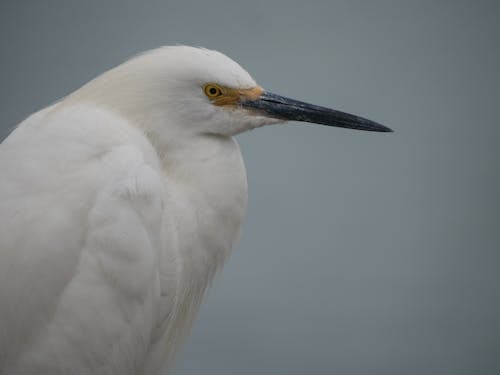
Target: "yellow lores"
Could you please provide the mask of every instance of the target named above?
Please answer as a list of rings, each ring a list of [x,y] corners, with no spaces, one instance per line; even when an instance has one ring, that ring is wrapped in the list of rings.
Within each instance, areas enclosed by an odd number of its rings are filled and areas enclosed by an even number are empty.
[[[214,105],[221,106],[232,106],[237,104],[238,102],[246,100],[255,100],[259,98],[264,91],[265,90],[258,86],[256,87],[244,89],[238,88],[238,89],[222,86],[215,83],[209,83],[204,86],[204,92],[207,97],[212,101]]]

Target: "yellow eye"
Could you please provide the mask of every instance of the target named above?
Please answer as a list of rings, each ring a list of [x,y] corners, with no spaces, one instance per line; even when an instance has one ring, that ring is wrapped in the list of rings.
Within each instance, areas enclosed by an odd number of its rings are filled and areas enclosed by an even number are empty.
[[[221,87],[215,84],[208,84],[204,86],[204,92],[207,97],[211,99],[217,98],[218,96],[222,95],[222,91]]]

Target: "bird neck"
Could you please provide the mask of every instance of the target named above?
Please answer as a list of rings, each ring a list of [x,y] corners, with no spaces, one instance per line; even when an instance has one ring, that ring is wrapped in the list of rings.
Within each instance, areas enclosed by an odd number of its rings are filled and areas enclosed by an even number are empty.
[[[190,283],[198,282],[201,290],[207,286],[216,272],[222,265],[239,237],[241,225],[245,215],[247,200],[247,185],[245,169],[237,142],[231,137],[208,135],[197,135],[185,139],[181,138],[169,144],[168,148],[161,154],[163,173],[168,191],[169,199],[173,199],[179,224],[177,228],[180,253],[183,265],[184,279]]]

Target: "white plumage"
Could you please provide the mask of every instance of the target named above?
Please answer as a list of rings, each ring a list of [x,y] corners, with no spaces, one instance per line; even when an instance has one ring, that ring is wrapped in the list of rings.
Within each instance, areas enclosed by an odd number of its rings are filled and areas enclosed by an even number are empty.
[[[139,56],[102,75],[59,102],[30,116],[0,145],[0,302],[0,374],[157,374],[164,365],[170,363],[181,340],[188,333],[207,286],[228,255],[238,237],[247,202],[246,174],[238,146],[231,136],[248,129],[282,121],[284,116],[273,116],[264,108],[251,108],[264,92],[238,64],[218,52],[182,46],[161,48]],[[207,83],[212,83],[222,91],[212,98]],[[217,99],[229,99],[221,105]]]

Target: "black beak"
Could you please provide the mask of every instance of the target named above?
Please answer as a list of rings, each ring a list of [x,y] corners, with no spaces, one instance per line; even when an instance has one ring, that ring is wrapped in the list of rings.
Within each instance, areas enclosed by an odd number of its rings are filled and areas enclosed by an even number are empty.
[[[314,105],[289,98],[265,91],[258,99],[244,101],[240,104],[244,107],[256,109],[265,115],[276,119],[306,122],[338,127],[369,131],[382,132],[392,132],[391,129],[375,122],[361,117],[324,107]]]

